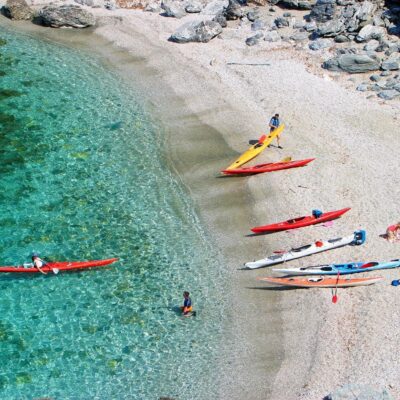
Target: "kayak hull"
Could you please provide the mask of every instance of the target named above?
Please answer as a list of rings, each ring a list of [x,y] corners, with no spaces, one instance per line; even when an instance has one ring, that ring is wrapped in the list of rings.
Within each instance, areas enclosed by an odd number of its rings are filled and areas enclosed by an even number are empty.
[[[257,278],[260,280],[274,285],[283,286],[295,287],[300,288],[327,288],[363,286],[370,285],[381,281],[383,277],[352,278],[321,277],[317,278],[275,278],[270,277],[266,278]]]
[[[44,272],[53,272],[53,270],[64,271],[80,270],[89,268],[106,266],[118,261],[118,258],[110,258],[112,259],[96,260],[87,261],[69,262],[49,262],[40,269]],[[39,269],[32,267],[27,267],[21,266],[0,266],[0,273],[40,273]]]
[[[233,169],[229,170],[229,169],[221,171],[223,173],[227,175],[252,175],[256,174],[276,171],[293,168],[301,167],[306,165],[316,158],[312,158],[310,159],[299,160],[284,162],[280,162],[261,164],[252,167],[248,167],[237,169]]]
[[[281,134],[285,126],[282,124],[267,136],[263,135],[260,139],[258,143],[252,146],[246,151],[229,166],[225,169],[228,170],[238,168],[248,162],[254,158],[267,148],[272,142],[274,138]]]
[[[351,209],[352,208],[344,208],[344,209],[323,213],[320,217],[308,216],[295,218],[290,220],[285,221],[273,224],[255,227],[251,229],[252,232],[257,233],[262,233],[275,232],[287,230],[294,229],[317,224],[329,221],[338,218]]]
[[[386,269],[390,269],[400,267],[400,260],[392,260],[394,261],[380,263],[378,262],[355,262],[344,264],[333,264],[314,266],[296,268],[280,269],[273,269],[272,272],[287,276],[314,275],[345,275],[379,270]]]
[[[317,241],[311,244],[292,249],[289,251],[282,254],[275,254],[263,259],[252,262],[245,263],[245,267],[249,269],[254,269],[273,265],[311,255],[317,253],[349,245],[362,245],[365,241],[366,233],[363,229],[359,231],[356,231],[351,235],[345,237],[321,241]]]

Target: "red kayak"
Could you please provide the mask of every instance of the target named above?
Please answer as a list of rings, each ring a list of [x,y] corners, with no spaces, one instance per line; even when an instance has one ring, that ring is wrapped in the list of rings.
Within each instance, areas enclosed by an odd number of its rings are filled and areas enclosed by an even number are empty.
[[[237,169],[226,170],[220,171],[223,173],[229,175],[248,175],[281,170],[299,167],[305,166],[316,158],[312,158],[310,159],[299,160],[284,162],[280,162],[260,164],[250,167],[241,168]]]
[[[94,267],[99,267],[109,265],[119,260],[116,258],[110,258],[112,259],[98,260],[87,261],[69,262],[49,262],[40,268],[44,273],[51,272],[57,273],[60,271],[69,271],[89,268]],[[0,272],[13,273],[41,273],[38,269],[34,267],[30,264],[30,265],[26,267],[22,266],[0,266]]]
[[[299,228],[311,225],[317,224],[328,221],[338,218],[352,208],[345,208],[340,210],[323,213],[318,217],[312,216],[314,215],[300,217],[277,223],[263,226],[255,227],[250,230],[255,233],[274,232],[292,229]]]

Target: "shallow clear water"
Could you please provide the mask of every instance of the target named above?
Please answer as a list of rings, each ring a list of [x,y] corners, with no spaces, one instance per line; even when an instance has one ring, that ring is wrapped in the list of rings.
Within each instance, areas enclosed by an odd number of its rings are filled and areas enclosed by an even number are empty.
[[[55,399],[156,399],[162,395],[181,399],[215,399],[218,374],[215,367],[221,335],[223,293],[220,288],[223,277],[219,273],[218,255],[203,232],[187,194],[161,162],[162,137],[131,90],[116,76],[87,55],[6,30],[1,33],[0,85],[0,265],[14,265],[29,261],[28,255],[34,250],[53,260],[75,260],[119,257],[121,262],[111,267],[47,276],[0,275],[0,399],[18,399],[48,397]],[[191,290],[198,314],[197,318],[182,318],[173,308],[182,302],[184,289]]]

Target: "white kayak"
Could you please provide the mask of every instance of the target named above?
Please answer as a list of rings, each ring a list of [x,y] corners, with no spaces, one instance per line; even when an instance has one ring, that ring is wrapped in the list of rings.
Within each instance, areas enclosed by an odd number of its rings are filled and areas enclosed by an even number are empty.
[[[246,263],[245,267],[249,269],[254,269],[284,262],[303,257],[313,254],[348,245],[360,245],[364,243],[366,238],[366,232],[363,230],[358,230],[351,235],[341,238],[330,239],[325,241],[321,240],[301,247],[292,249],[287,252],[280,254],[275,254],[260,260]]]

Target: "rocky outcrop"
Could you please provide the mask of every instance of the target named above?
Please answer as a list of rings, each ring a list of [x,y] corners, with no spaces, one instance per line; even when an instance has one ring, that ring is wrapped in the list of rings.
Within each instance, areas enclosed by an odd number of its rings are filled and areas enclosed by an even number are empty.
[[[168,40],[179,43],[198,42],[206,43],[218,35],[222,32],[222,28],[220,24],[215,21],[210,21],[209,20],[200,22],[194,21],[188,22],[181,26]]]
[[[362,73],[370,71],[375,71],[380,69],[380,63],[379,59],[375,56],[364,54],[354,54],[348,53],[346,54],[342,54],[327,61],[323,63],[323,68],[333,71],[344,71],[350,73]]]
[[[95,25],[95,17],[91,13],[78,6],[72,5],[50,6],[46,6],[39,11],[37,21],[43,25],[58,28],[66,27],[79,28],[84,28],[89,27]]]
[[[33,19],[34,15],[34,11],[29,7],[25,0],[7,0],[6,4],[2,7],[2,11],[5,16],[11,19],[16,20],[29,20]]]

